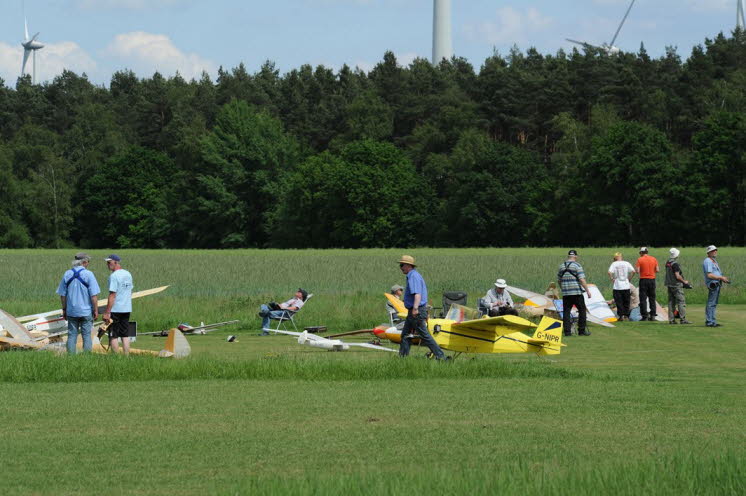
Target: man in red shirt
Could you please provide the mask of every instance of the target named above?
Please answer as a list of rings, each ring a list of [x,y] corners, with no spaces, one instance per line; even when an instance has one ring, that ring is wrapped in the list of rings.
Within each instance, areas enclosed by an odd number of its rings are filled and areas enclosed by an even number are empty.
[[[656,285],[656,276],[660,269],[658,262],[655,258],[649,255],[647,247],[641,247],[639,252],[640,256],[637,261],[636,270],[639,275],[639,288],[640,308],[642,320],[654,321],[656,317],[656,299],[655,295]],[[650,308],[648,313],[648,304]]]

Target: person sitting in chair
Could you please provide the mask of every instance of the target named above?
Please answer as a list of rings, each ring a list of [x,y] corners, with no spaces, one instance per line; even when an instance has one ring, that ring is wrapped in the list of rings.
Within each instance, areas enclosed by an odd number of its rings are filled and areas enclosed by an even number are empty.
[[[386,304],[387,313],[389,313],[391,322],[395,325],[401,323],[405,320],[400,317],[398,312],[394,306],[387,299]],[[404,290],[402,286],[397,284],[392,286],[390,290],[391,294],[401,301]]]
[[[273,319],[278,320],[288,318],[301,309],[308,297],[308,293],[304,289],[300,288],[295,293],[294,297],[280,304],[273,302],[261,305],[259,315],[262,319],[262,335],[269,335],[270,321]]]
[[[497,279],[494,285],[494,288],[490,289],[482,301],[484,306],[488,311],[490,317],[506,315],[518,315],[518,312],[513,308],[514,304],[510,295],[505,289],[507,286],[505,279]]]

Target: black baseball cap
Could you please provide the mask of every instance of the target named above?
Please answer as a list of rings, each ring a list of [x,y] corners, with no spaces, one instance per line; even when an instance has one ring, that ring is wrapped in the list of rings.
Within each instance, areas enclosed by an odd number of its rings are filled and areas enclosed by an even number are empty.
[[[569,256],[576,256],[578,255],[576,250],[572,249],[573,250],[569,250],[568,255]]]

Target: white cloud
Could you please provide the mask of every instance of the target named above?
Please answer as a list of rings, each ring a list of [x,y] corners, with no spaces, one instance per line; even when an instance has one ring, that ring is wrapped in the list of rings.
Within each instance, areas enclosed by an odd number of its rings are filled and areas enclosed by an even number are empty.
[[[63,42],[46,44],[44,48],[37,52],[37,82],[49,81],[67,69],[80,75],[85,72],[90,76],[97,72],[97,64],[76,42],[64,41]],[[0,42],[0,75],[8,86],[14,86],[20,74],[23,55],[23,48],[19,45],[10,45]],[[26,66],[26,72],[30,74],[33,72],[33,56],[30,56]]]
[[[544,30],[554,22],[551,18],[543,15],[538,9],[531,7],[523,11],[508,6],[497,9],[496,19],[465,26],[467,36],[475,40],[495,45],[509,43],[523,44],[530,43],[533,35]]]
[[[177,71],[186,79],[199,78],[202,72],[214,73],[216,69],[213,62],[194,53],[185,53],[178,49],[167,35],[155,34],[137,31],[117,35],[104,51],[106,55],[118,58],[123,63],[141,75],[151,75],[155,70],[166,76],[174,75]]]

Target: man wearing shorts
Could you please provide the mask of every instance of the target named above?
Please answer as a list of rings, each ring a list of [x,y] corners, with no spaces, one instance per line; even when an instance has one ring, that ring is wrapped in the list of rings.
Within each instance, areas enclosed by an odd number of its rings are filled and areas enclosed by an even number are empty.
[[[111,273],[108,279],[109,293],[107,307],[102,319],[109,325],[109,341],[112,352],[119,353],[119,339],[121,339],[124,355],[130,354],[130,341],[128,335],[129,321],[132,308],[131,303],[131,297],[133,286],[132,275],[121,267],[121,259],[118,255],[112,254],[105,259],[107,266]]]

